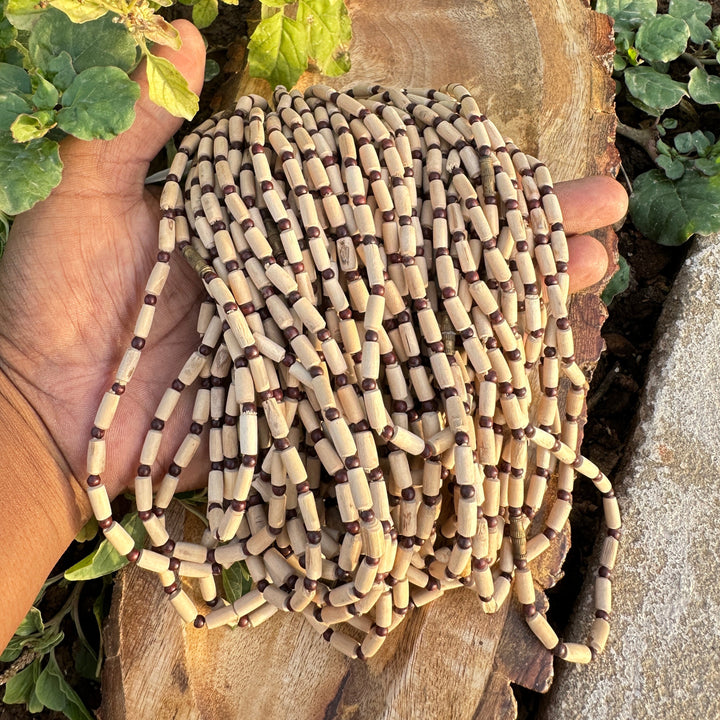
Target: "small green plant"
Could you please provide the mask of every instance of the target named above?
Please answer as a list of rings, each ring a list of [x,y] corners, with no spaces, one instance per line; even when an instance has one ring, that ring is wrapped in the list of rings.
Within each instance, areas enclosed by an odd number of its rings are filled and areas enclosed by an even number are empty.
[[[81,677],[92,680],[99,679],[103,656],[101,626],[105,614],[104,609],[111,585],[110,575],[128,563],[127,559],[119,555],[107,540],[98,540],[94,550],[86,557],[64,572],[48,579],[34,604],[0,657],[0,662],[12,663],[9,669],[0,675],[0,684],[6,686],[2,700],[6,704],[24,704],[30,713],[40,712],[46,707],[63,713],[71,720],[91,720],[92,715],[66,679],[58,664],[54,651],[66,640],[61,624],[70,616],[77,636],[72,652],[76,671]],[[94,647],[87,637],[81,621],[80,603],[82,594],[89,585],[86,581],[103,578],[102,584],[94,587],[96,593],[92,605],[92,620],[97,624],[98,645]],[[48,620],[44,620],[40,607],[47,589],[56,582],[66,586],[68,595],[62,607]],[[136,514],[128,514],[121,523],[137,542],[142,544],[145,536],[144,527]],[[83,527],[76,540],[83,543],[96,539],[98,527],[94,518]]]
[[[94,680],[99,678],[102,660],[102,637],[100,629],[104,613],[104,607],[110,584],[105,581],[96,596],[92,608],[92,620],[97,626],[99,645],[95,646],[88,640],[81,620],[80,601],[86,583],[81,582],[74,584],[63,606],[48,620],[44,619],[38,606],[45,591],[53,583],[66,583],[61,574],[47,581],[36,603],[28,613],[0,658],[2,662],[11,663],[10,667],[0,677],[0,685],[4,685],[3,703],[8,704],[24,704],[29,713],[39,713],[46,707],[63,713],[72,720],[92,720],[92,715],[66,679],[58,664],[55,652],[65,638],[61,625],[69,615],[74,624],[77,636],[73,651],[76,672],[84,678]]]
[[[112,138],[130,127],[135,117],[134,108],[140,87],[127,76],[146,57],[150,99],[173,114],[190,120],[198,110],[198,100],[179,71],[168,61],[149,52],[154,43],[178,49],[181,41],[176,29],[157,12],[173,3],[169,0],[2,0],[0,23],[0,177],[0,245],[7,234],[10,218],[45,198],[61,180],[62,168],[58,142],[67,134],[86,140]],[[343,0],[303,0],[287,3],[282,0],[263,0],[261,17],[248,47],[250,73],[268,79],[272,85],[293,85],[310,63],[327,75],[340,75],[349,69],[347,45],[350,39],[350,21]],[[202,29],[218,16],[218,0],[179,0],[192,6],[193,21]],[[222,0],[235,5],[239,0]]]
[[[657,14],[657,0],[597,0],[596,9],[613,17],[615,22],[615,42],[614,75],[617,81],[619,102],[626,101],[638,109],[644,119],[635,128],[619,123],[617,132],[641,144],[658,167],[635,177],[630,200],[630,214],[637,228],[648,237],[666,245],[681,245],[694,233],[708,234],[720,230],[720,140],[702,123],[704,106],[720,107],[720,78],[717,73],[720,62],[720,26],[709,27],[712,10],[710,3],[703,0],[670,0],[667,14]]]
[[[252,76],[266,78],[272,86],[281,85],[292,87],[307,68],[311,59],[315,68],[326,75],[337,76],[346,73],[350,67],[347,47],[351,37],[351,26],[344,0],[300,0],[296,2],[281,0],[262,0],[262,18],[253,33],[248,48],[249,71]]]

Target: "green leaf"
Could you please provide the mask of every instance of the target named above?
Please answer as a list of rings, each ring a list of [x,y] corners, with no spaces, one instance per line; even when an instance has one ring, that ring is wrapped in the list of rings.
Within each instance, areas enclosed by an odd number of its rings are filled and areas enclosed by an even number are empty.
[[[210,25],[215,20],[218,15],[218,0],[198,0],[200,1],[193,5],[192,14],[193,23],[199,28],[204,28]]]
[[[668,62],[677,58],[685,51],[690,34],[690,29],[684,20],[668,15],[659,15],[644,21],[637,33],[636,40],[636,47],[642,57],[649,61],[655,61]]]
[[[690,38],[696,44],[701,45],[711,37],[711,32],[706,24],[710,19],[712,12],[712,8],[709,2],[702,0],[670,0],[668,12],[671,16],[683,19],[688,25],[690,29]]]
[[[623,256],[618,256],[618,269],[610,279],[601,296],[602,301],[607,307],[611,304],[615,296],[625,291],[629,287],[630,273],[630,268],[626,260]]]
[[[75,78],[77,74],[74,67],[69,53],[63,51],[56,56],[50,61],[46,70],[49,78],[57,89],[62,92],[68,88]]]
[[[148,53],[147,57],[147,72],[150,100],[169,111],[173,115],[191,120],[198,110],[198,97],[191,91],[185,78],[175,67],[171,62]]]
[[[44,110],[51,110],[57,105],[59,97],[58,89],[41,75],[37,74],[35,77],[35,90],[32,99],[33,105],[39,109]]]
[[[62,712],[71,720],[93,720],[92,716],[79,697],[66,681],[56,662],[54,654],[51,654],[47,664],[38,678],[35,689],[38,700],[51,709]]]
[[[688,88],[691,98],[700,104],[708,105],[720,103],[720,77],[709,75],[703,68],[697,67],[690,70],[690,77]]]
[[[225,593],[227,600],[231,603],[250,591],[252,584],[252,580],[244,563],[240,562],[236,562],[227,569],[223,568],[222,573],[222,580]]]
[[[76,536],[74,541],[81,543],[91,540],[96,537],[98,530],[98,524],[96,519],[93,515],[83,526]]]
[[[13,41],[17,38],[17,31],[6,17],[3,16],[0,20],[0,47],[4,48],[10,46]]]
[[[38,608],[32,607],[27,614],[15,632],[15,635],[25,637],[38,632],[42,632],[44,628],[41,612]]]
[[[282,7],[294,1],[292,0],[260,0],[262,5],[264,5],[267,7]]]
[[[656,164],[663,169],[667,177],[673,180],[679,179],[685,173],[685,166],[681,160],[671,158],[667,156],[661,155],[656,160]]]
[[[31,141],[25,144],[16,144],[9,133],[1,133],[0,138],[0,176],[3,180],[0,184],[0,211],[10,215],[14,215],[29,209],[37,202],[46,198],[54,187],[59,184],[61,178],[62,164],[59,155],[57,143],[46,138]]]
[[[0,134],[4,131],[8,131],[17,118],[24,113],[30,113],[32,109],[28,102],[18,95],[11,93],[0,93]]]
[[[0,655],[0,662],[6,662],[4,663],[12,662],[19,657],[26,643],[26,639],[22,637],[15,635],[11,639],[5,649]]]
[[[204,82],[207,82],[215,78],[220,72],[220,67],[218,63],[214,60],[206,58],[204,78]]]
[[[27,705],[28,710],[31,714],[35,714],[41,712],[45,707],[42,702],[39,701],[36,694],[36,684],[32,690],[30,698]]]
[[[86,643],[79,640],[73,643],[73,652],[74,666],[78,674],[85,679],[93,680],[97,678],[98,658],[95,650]]]
[[[18,116],[12,124],[10,128],[13,138],[16,142],[21,143],[44,137],[56,124],[55,118],[57,114],[53,111],[44,110],[29,114],[22,114]]]
[[[4,704],[28,704],[40,673],[40,658],[36,658],[32,663],[8,680],[5,686],[5,693],[3,699]]]
[[[64,633],[61,631],[56,631],[51,628],[45,634],[38,638],[31,638],[28,644],[37,654],[45,654],[58,645],[64,638]]]
[[[713,159],[707,158],[699,158],[694,161],[694,166],[698,171],[707,176],[712,176],[720,174],[720,156]]]
[[[128,563],[127,559],[119,554],[107,540],[103,540],[95,551],[68,569],[64,575],[67,580],[76,581],[93,579],[110,574],[123,567]],[[145,534],[144,525],[136,513],[128,513],[120,523],[134,539],[136,546],[140,546],[144,543]]]
[[[135,116],[134,106],[140,94],[139,85],[128,77],[124,71],[114,67],[92,67],[80,73],[63,95],[61,100],[63,107],[57,114],[57,122],[59,127],[66,132],[84,140],[99,139],[109,139],[127,130],[133,123]]]
[[[682,83],[673,80],[667,75],[659,73],[648,67],[634,67],[625,71],[625,84],[630,93],[654,112],[651,113],[658,116],[665,110],[678,104],[687,93],[686,86]]]
[[[352,39],[351,22],[344,0],[300,0],[297,12],[297,21],[304,24],[309,28],[308,47],[308,55],[315,60],[318,67],[324,74],[334,76],[341,75],[350,69],[349,57],[345,47]]]
[[[131,34],[123,24],[114,22],[114,15],[108,14],[94,21],[77,24],[60,11],[51,8],[39,18],[29,38],[29,50],[33,60],[43,71],[50,71],[50,64],[56,55],[64,51],[69,54],[74,68],[77,73],[95,66],[114,66],[126,71],[133,70],[137,60],[136,43]]]
[[[597,0],[595,11],[609,15],[616,21],[616,26],[626,26],[630,28],[637,28],[643,21],[652,17],[656,14],[657,8],[657,4],[656,0]]]
[[[689,168],[678,181],[669,180],[661,170],[653,170],[639,175],[635,180],[630,201],[630,213],[637,228],[646,236],[663,245],[681,245],[694,233],[709,234],[720,230],[720,204],[716,201],[720,190],[720,176],[707,177]]]
[[[4,63],[0,63],[0,93],[6,93],[10,92],[21,93],[32,93],[32,88],[31,79],[27,71],[22,68],[15,65]]]
[[[80,24],[97,19],[105,15],[108,11],[107,5],[95,0],[50,0],[51,6],[60,10],[64,13],[75,23]]]
[[[703,132],[699,131],[693,132],[686,132],[678,134],[674,139],[674,144],[677,151],[683,154],[687,154],[695,151],[699,155],[703,155],[711,145],[710,141]]]
[[[264,19],[259,23],[250,40],[248,47],[248,59],[250,76],[266,78],[273,87],[281,85],[291,88],[307,67],[308,43],[308,34],[305,26],[281,13],[277,13],[272,16]]]
[[[5,15],[15,28],[22,30],[30,30],[44,11],[44,9],[37,0],[8,0],[5,10]]]

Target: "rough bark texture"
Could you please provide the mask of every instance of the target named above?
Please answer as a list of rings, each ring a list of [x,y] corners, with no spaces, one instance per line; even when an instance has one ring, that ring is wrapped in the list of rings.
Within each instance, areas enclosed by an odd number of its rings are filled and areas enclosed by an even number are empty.
[[[415,610],[370,663],[351,662],[328,647],[300,617],[276,616],[258,630],[184,631],[155,579],[132,567],[119,578],[107,632],[110,655],[104,674],[103,720],[158,718],[246,720],[269,718],[396,720],[439,716],[450,720],[513,720],[517,713],[510,682],[546,692],[554,676],[551,653],[542,650],[512,602],[494,616],[483,615],[474,593],[457,590],[420,611]],[[617,162],[611,143],[614,130],[613,87],[606,68],[613,49],[609,22],[578,0],[350,0],[354,39],[351,49],[353,68],[348,77],[322,80],[342,88],[361,78],[398,86],[433,87],[459,81],[467,86],[490,118],[523,149],[545,160],[557,181],[610,172]],[[571,309],[578,361],[590,371],[603,346],[599,331],[606,314],[597,295],[616,265],[612,262],[605,281],[572,299]],[[554,584],[570,542],[566,531],[534,572],[545,587]],[[614,233],[607,231],[598,234],[613,259],[616,254]],[[316,82],[318,77],[303,76],[301,86]],[[248,84],[240,76],[232,93]]]

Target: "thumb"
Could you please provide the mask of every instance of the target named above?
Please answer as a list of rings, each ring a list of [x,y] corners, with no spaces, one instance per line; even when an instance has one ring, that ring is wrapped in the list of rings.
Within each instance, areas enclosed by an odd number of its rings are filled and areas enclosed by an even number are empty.
[[[73,175],[87,188],[89,180],[94,180],[95,190],[102,191],[121,190],[126,196],[130,192],[142,193],[144,179],[150,162],[182,124],[183,120],[173,115],[150,100],[146,67],[147,61],[143,60],[131,76],[140,86],[141,94],[135,106],[136,119],[129,129],[110,141],[82,141],[75,138],[66,138],[61,145],[61,156],[66,168],[63,180],[65,186],[71,185]],[[202,37],[195,26],[184,20],[177,20],[172,23],[180,35],[182,46],[177,52],[166,46],[156,46],[153,55],[169,60],[186,79],[191,90],[197,94],[201,91],[204,77],[205,49]]]

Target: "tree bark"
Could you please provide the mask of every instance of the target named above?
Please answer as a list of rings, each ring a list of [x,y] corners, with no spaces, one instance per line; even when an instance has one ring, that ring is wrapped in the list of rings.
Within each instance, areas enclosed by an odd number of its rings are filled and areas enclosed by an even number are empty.
[[[246,720],[272,718],[394,720],[441,717],[447,720],[513,720],[517,712],[510,682],[546,692],[552,680],[553,658],[534,638],[515,605],[509,602],[494,616],[484,615],[474,593],[457,590],[411,615],[370,662],[349,661],[326,645],[301,618],[278,614],[257,630],[186,631],[166,601],[156,579],[132,567],[117,580],[112,613],[106,632],[109,654],[104,673],[104,700],[100,715],[105,720],[156,718]],[[354,36],[351,47],[352,71],[341,79],[303,75],[300,88],[321,80],[341,88],[361,79],[403,87],[436,87],[460,81],[476,96],[483,111],[522,149],[546,161],[556,181],[612,172],[618,163],[614,147],[613,85],[609,73],[613,49],[610,22],[577,0],[349,0]],[[578,363],[591,371],[604,345],[599,332],[606,315],[598,294],[615,268],[616,238],[610,229],[597,233],[611,257],[609,272],[600,284],[572,298],[571,309]],[[533,572],[546,587],[556,583],[570,540],[567,528]],[[228,95],[248,88],[247,78],[240,76]],[[262,83],[253,82],[253,92],[263,89]],[[182,523],[177,512],[172,523]]]

